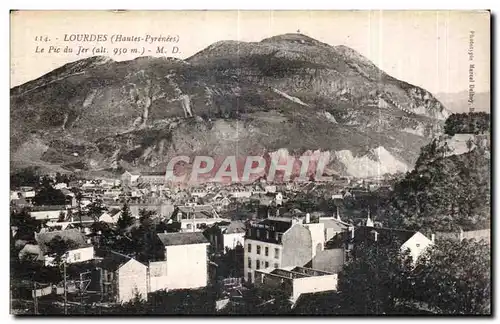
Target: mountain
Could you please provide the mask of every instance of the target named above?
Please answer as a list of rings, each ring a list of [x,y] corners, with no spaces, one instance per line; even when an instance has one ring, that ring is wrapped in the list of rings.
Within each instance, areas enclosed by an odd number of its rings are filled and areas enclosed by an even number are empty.
[[[433,136],[441,132],[443,122],[449,114],[441,103],[425,90],[389,76],[360,54],[345,46],[331,46],[300,34],[286,34],[254,42],[221,41],[213,44],[188,59],[142,57],[129,61],[116,62],[107,57],[93,57],[67,64],[37,79],[11,89],[11,164],[13,168],[35,166],[58,171],[84,170],[89,172],[131,170],[162,170],[173,156],[201,154],[220,157],[230,155],[263,155],[279,151],[296,156],[326,151],[330,157],[328,168],[333,172],[361,177],[400,172],[412,167],[418,156],[419,149]]]
[[[441,101],[447,109],[454,113],[464,113],[469,112],[469,91],[462,91],[455,93],[438,93],[435,95],[437,99]],[[473,106],[475,111],[479,111],[490,112],[490,100],[491,96],[489,92],[480,92],[474,94],[473,98],[474,102]]]

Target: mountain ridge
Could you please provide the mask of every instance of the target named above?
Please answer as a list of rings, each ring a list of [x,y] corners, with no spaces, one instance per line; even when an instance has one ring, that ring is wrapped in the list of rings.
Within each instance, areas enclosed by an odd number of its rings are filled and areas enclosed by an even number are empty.
[[[250,43],[223,41],[215,43],[186,59],[140,57],[133,60],[117,62],[105,57],[94,57],[69,63],[41,77],[11,89],[11,153],[13,165],[34,164],[56,166],[66,170],[108,170],[161,168],[175,155],[212,154],[220,156],[262,154],[284,149],[300,155],[307,151],[328,151],[333,158],[339,151],[348,150],[353,157],[372,156],[371,150],[381,148],[396,159],[397,168],[388,168],[389,172],[400,172],[402,163],[410,168],[417,158],[419,149],[428,139],[441,131],[442,123],[449,113],[443,105],[425,90],[389,76],[360,54],[344,46],[331,46],[303,35],[285,34]],[[329,166],[344,173],[348,170],[339,159],[332,158]]]

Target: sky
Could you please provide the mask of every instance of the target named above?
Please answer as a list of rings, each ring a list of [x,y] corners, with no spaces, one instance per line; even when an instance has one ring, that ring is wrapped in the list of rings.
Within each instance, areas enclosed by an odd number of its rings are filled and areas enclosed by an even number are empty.
[[[79,45],[86,47],[103,46],[112,52],[114,48],[137,46],[155,50],[158,44],[134,43],[111,44],[110,37],[115,34],[143,37],[148,34],[152,36],[178,36],[179,53],[171,55],[180,58],[186,58],[219,40],[235,40],[256,42],[268,37],[286,33],[301,33],[331,45],[344,45],[350,47],[366,57],[390,75],[435,93],[451,93],[469,90],[470,63],[474,65],[472,71],[476,93],[490,91],[490,21],[488,12],[475,11],[131,11],[125,12],[93,11],[18,11],[11,14],[11,87],[33,80],[66,63],[89,57],[93,53],[75,55]],[[108,41],[80,43],[64,41],[65,34],[108,34]],[[109,55],[116,61],[132,59],[139,55],[129,53],[120,55]],[[61,53],[48,53],[48,46],[61,47]],[[70,46],[76,50],[72,53],[63,53],[64,46]],[[39,50],[45,48],[43,53],[34,53]],[[474,53],[471,58],[468,52]],[[46,36],[50,41],[45,42]]]

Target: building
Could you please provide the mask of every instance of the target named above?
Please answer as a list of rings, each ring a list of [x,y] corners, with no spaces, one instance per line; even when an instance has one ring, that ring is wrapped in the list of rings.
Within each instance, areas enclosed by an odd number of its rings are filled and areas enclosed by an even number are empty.
[[[433,242],[421,233],[417,231],[383,228],[377,228],[370,226],[361,226],[356,228],[352,227],[349,231],[340,233],[325,243],[325,249],[316,255],[312,260],[312,268],[335,273],[339,272],[348,257],[350,252],[356,244],[366,244],[364,245],[375,244],[388,245],[394,242],[399,242],[401,252],[408,250],[414,263],[418,258]]]
[[[123,186],[132,186],[136,185],[140,176],[140,174],[134,174],[128,171],[127,171],[121,175],[121,182]]]
[[[179,206],[175,208],[170,218],[169,223],[180,223],[180,232],[200,232],[207,228],[207,227],[223,220],[218,214],[215,210],[212,205],[185,205],[183,206]]]
[[[122,212],[121,209],[117,208],[111,208],[113,209],[104,212],[99,218],[99,222],[102,222],[110,224],[116,224]]]
[[[244,222],[240,220],[235,220],[230,222],[223,222],[217,223],[211,226],[204,231],[204,235],[205,235],[214,249],[215,252],[220,253],[225,253],[226,249],[235,249],[238,245],[243,247],[244,243],[246,230],[246,226]]]
[[[94,259],[94,247],[87,242],[86,236],[76,229],[70,229],[68,230],[55,231],[49,232],[35,233],[35,239],[38,244],[40,253],[38,259],[38,260],[43,261],[46,266],[54,266],[54,256],[51,255],[52,251],[50,251],[49,242],[58,237],[63,240],[71,242],[72,247],[66,251],[65,262],[68,263],[78,263],[88,261]]]
[[[165,249],[165,257],[164,261],[150,262],[149,267],[149,281],[150,291],[165,290],[188,289],[195,289],[207,286],[208,278],[208,262],[207,247],[210,243],[200,231],[195,233],[159,233],[158,237]]]
[[[191,196],[193,197],[197,197],[201,198],[205,197],[208,193],[208,191],[204,188],[194,188],[191,192]]]
[[[148,269],[147,266],[134,259],[119,253],[111,251],[104,257],[100,263],[102,285],[103,291],[103,297],[105,301],[124,303],[133,300],[138,294],[142,299],[147,300],[148,287],[147,276]]]
[[[244,274],[246,282],[254,283],[254,272],[258,270],[272,268],[279,268],[293,266],[303,266],[310,262],[315,254],[323,249],[324,243],[323,224],[309,224],[306,216],[305,223],[295,218],[290,219],[286,218],[272,217],[251,225],[246,228],[245,243]]]
[[[38,220],[58,220],[62,212],[66,218],[67,214],[67,210],[65,205],[43,205],[41,206],[33,206],[31,209],[30,213],[31,217],[32,217]]]
[[[165,184],[166,182],[166,174],[163,170],[163,172],[153,171],[155,172],[142,172],[138,180],[141,183],[153,184],[158,185]]]
[[[295,266],[290,267],[261,269],[255,271],[255,287],[259,289],[270,291],[280,291],[290,297],[290,301],[294,304],[302,294],[318,293],[328,291],[336,291],[338,278],[336,274],[314,269]]]
[[[324,224],[324,230],[325,242],[331,239],[338,234],[349,230],[353,226],[350,224],[345,222],[341,219],[338,207],[337,208],[337,212],[335,217],[319,217],[318,222]]]

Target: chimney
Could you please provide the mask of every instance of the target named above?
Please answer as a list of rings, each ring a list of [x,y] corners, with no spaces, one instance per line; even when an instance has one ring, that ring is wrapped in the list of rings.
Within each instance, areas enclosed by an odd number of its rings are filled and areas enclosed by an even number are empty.
[[[305,223],[308,224],[310,223],[310,213],[306,213],[305,218]]]
[[[431,234],[431,240],[433,244],[435,241],[435,234],[433,234],[435,233]]]

